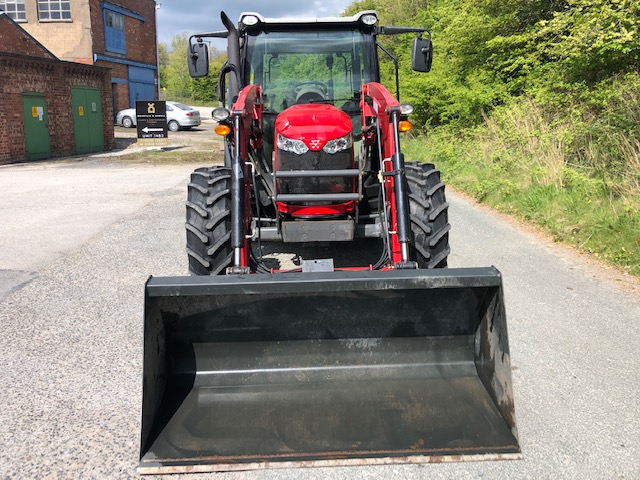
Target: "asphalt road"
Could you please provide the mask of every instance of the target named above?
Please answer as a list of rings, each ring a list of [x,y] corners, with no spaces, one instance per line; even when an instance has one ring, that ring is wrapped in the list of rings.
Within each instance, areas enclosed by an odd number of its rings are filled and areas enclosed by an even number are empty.
[[[0,296],[0,479],[110,479],[137,478],[141,394],[143,285],[149,275],[186,275],[183,226],[185,186],[191,165],[157,167],[97,159],[71,162],[50,162],[0,168],[0,272],[5,291]],[[640,334],[640,294],[618,276],[449,193],[452,249],[451,267],[495,265],[503,272],[513,370],[516,416],[524,460],[450,464],[275,470],[228,474],[176,476],[171,478],[262,479],[397,479],[565,479],[640,479]]]

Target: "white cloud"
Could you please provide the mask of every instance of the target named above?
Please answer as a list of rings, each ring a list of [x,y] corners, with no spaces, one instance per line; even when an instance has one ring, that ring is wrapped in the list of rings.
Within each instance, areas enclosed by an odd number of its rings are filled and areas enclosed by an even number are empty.
[[[158,0],[161,6],[157,13],[159,42],[169,45],[174,36],[186,32],[190,34],[201,32],[224,30],[220,17],[220,11],[224,10],[232,21],[237,22],[241,12],[250,11],[255,11],[267,17],[298,17],[339,16],[352,2],[348,0],[335,0],[315,1],[311,3],[298,0],[279,0],[267,2],[263,0],[243,0],[235,3],[214,1],[212,6],[210,2],[197,2],[182,0]],[[213,43],[219,48],[224,48],[224,41]]]

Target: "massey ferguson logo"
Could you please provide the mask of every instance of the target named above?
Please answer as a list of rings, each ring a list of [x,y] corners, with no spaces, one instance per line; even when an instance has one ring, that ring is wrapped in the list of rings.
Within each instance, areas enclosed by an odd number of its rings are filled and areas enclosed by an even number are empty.
[[[322,145],[322,142],[323,141],[315,139],[317,140],[310,140],[309,143],[309,148],[314,151],[319,151]]]

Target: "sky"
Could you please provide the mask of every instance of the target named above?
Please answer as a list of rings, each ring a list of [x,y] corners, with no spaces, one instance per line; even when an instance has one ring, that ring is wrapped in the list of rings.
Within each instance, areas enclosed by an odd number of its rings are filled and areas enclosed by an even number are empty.
[[[315,17],[338,16],[351,4],[352,0],[239,0],[235,1],[207,0],[156,0],[160,7],[157,11],[158,35],[158,41],[164,43],[169,47],[174,36],[185,32],[189,34],[225,30],[220,19],[220,11],[223,10],[236,25],[241,12],[253,11],[261,14],[266,17]],[[226,46],[225,40],[218,40],[211,43],[217,48],[225,50]]]

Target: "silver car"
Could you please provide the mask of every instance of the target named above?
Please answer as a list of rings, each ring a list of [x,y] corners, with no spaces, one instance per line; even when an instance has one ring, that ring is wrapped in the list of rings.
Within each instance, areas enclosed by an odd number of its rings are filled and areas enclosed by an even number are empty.
[[[201,124],[200,112],[188,106],[178,102],[166,101],[166,112],[168,129],[174,132],[183,129],[188,129]],[[118,112],[116,118],[116,124],[128,128],[136,127],[137,122],[135,108],[129,108]]]

